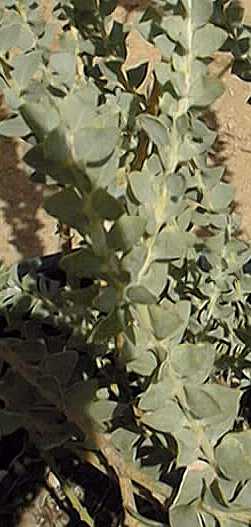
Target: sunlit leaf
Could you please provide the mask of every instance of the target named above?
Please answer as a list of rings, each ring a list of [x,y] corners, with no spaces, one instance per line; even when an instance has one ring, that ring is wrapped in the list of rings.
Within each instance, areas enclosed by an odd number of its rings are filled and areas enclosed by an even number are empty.
[[[222,82],[218,79],[211,78],[207,77],[199,77],[192,82],[191,87],[189,93],[189,102],[191,107],[194,106],[202,107],[210,105],[219,97],[223,94],[224,88]]]
[[[190,384],[186,384],[184,388],[186,397],[187,404],[194,416],[198,419],[202,419],[206,422],[216,424],[221,421],[223,422],[228,417],[234,419],[235,417],[239,402],[240,394],[239,390],[216,384],[194,385]]]
[[[82,160],[88,163],[99,163],[106,160],[111,155],[115,148],[118,143],[119,136],[117,128],[91,128],[87,127],[79,130],[75,136],[74,142],[76,159],[78,160]]]
[[[178,527],[182,524],[185,527],[201,527],[201,523],[198,516],[196,505],[190,504],[185,505],[178,505],[173,508],[170,512],[170,523],[171,527]]]
[[[165,404],[160,408],[157,409],[153,412],[146,413],[141,419],[144,424],[155,430],[172,434],[177,430],[180,430],[182,427],[185,419],[184,415],[182,411],[179,407],[177,403],[171,400],[167,400]]]
[[[208,24],[203,27],[196,30],[193,37],[193,45],[194,55],[201,58],[209,56],[221,47],[225,41],[227,37],[227,33],[223,30],[221,28],[217,27],[212,24]]]
[[[150,177],[146,177],[143,173],[139,172],[132,172],[129,178],[131,190],[132,190],[133,194],[137,200],[141,203],[149,203],[153,197],[152,181]]]
[[[58,52],[51,55],[49,64],[55,76],[56,83],[62,82],[70,87],[74,83],[76,64],[76,59],[74,55],[70,53],[66,52]]]
[[[46,135],[55,128],[59,125],[60,118],[59,113],[49,102],[48,100],[43,100],[43,102],[37,103],[28,102],[22,105],[20,109],[21,114],[24,120],[30,128],[30,129],[39,140],[43,140]]]
[[[201,383],[205,380],[212,370],[215,357],[215,351],[213,347],[206,343],[204,344],[181,344],[173,348],[171,352],[171,365],[177,375],[183,379],[192,382]]]
[[[213,10],[212,0],[203,0],[203,3],[199,0],[182,0],[183,4],[187,11],[187,15],[191,18],[192,23],[195,27],[199,27],[205,24],[211,17]]]
[[[157,300],[157,296],[155,296],[145,287],[141,285],[132,285],[127,288],[127,289],[126,293],[127,297],[130,301],[134,303],[145,304],[155,304]]]
[[[163,230],[158,236],[157,239],[156,244],[153,250],[153,258],[157,260],[166,261],[174,259],[182,258],[186,253],[188,248],[192,246],[195,240],[194,235],[191,233],[183,232],[167,232]]]
[[[215,454],[216,460],[221,470],[227,478],[236,481],[247,480],[251,479],[251,433],[250,429],[245,431],[236,433],[230,433],[224,436],[222,440],[215,450]]]
[[[161,52],[163,58],[168,59],[169,59],[175,47],[175,44],[164,35],[160,35],[156,37],[154,42],[157,47]]]
[[[16,56],[12,64],[14,68],[13,77],[17,82],[20,89],[24,89],[28,84],[37,70],[38,70],[41,64],[41,51],[34,51],[28,54]]]
[[[151,141],[152,141],[157,145],[166,145],[168,142],[168,130],[164,125],[158,118],[153,116],[149,114],[141,114],[138,118],[138,122],[141,127],[145,130]]]
[[[167,337],[170,339],[174,338],[178,340],[180,339],[188,323],[190,312],[191,306],[188,301],[181,301],[177,304],[173,304],[169,301],[165,300],[162,305],[149,306],[149,312],[152,325],[154,333],[157,339],[161,340]]]
[[[0,135],[2,135],[8,137],[23,137],[29,134],[30,133],[30,129],[20,115],[18,115],[8,119],[0,122]]]
[[[33,47],[35,39],[33,32],[29,28],[28,24],[15,24],[5,25],[0,28],[0,48],[2,53],[8,51],[12,48],[20,48],[25,51]]]
[[[163,18],[162,25],[162,26],[172,40],[176,42],[181,42],[182,44],[186,44],[186,38],[185,34],[186,24],[183,18],[183,17],[177,15],[175,16],[170,16]]]

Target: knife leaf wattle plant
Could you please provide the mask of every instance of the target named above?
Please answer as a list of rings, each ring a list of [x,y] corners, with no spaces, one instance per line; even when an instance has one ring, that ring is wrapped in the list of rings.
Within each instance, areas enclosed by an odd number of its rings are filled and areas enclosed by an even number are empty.
[[[242,412],[242,393],[250,390],[251,277],[249,271],[250,245],[238,238],[239,220],[233,210],[233,188],[224,179],[224,167],[213,165],[210,159],[217,133],[206,126],[204,116],[209,107],[223,92],[223,83],[209,72],[213,54],[224,47],[236,33],[222,20],[223,2],[208,0],[156,0],[130,10],[113,0],[52,0],[50,20],[44,18],[43,2],[6,0],[1,3],[0,39],[1,87],[10,110],[8,118],[0,123],[0,135],[21,138],[26,148],[24,160],[34,181],[43,183],[47,187],[46,211],[79,234],[79,246],[61,258],[59,266],[66,279],[62,287],[54,280],[46,282],[33,273],[21,277],[16,267],[3,273],[0,296],[2,311],[9,327],[26,327],[27,320],[51,322],[58,331],[67,332],[64,348],[53,349],[42,336],[25,329],[21,338],[3,336],[0,341],[0,358],[6,365],[0,381],[0,398],[4,403],[0,413],[0,430],[5,435],[21,426],[27,429],[40,450],[53,457],[54,449],[65,445],[109,475],[112,467],[120,487],[122,506],[117,525],[135,526],[208,527],[240,527],[250,525],[251,433]],[[250,29],[238,19],[238,30],[245,32],[245,44],[250,53]],[[89,525],[95,525],[95,518],[88,517]]]

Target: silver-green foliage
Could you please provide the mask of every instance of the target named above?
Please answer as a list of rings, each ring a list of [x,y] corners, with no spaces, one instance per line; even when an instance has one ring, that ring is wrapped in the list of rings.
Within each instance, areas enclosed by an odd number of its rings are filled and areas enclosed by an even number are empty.
[[[8,290],[0,295],[9,316],[24,297],[34,317],[50,315],[57,321],[67,322],[73,329],[74,338],[84,338],[88,352],[98,368],[99,377],[86,367],[84,380],[72,374],[78,361],[77,352],[67,349],[51,357],[45,349],[41,358],[28,353],[20,359],[20,343],[4,341],[0,354],[19,372],[16,382],[21,383],[23,361],[34,366],[24,374],[28,409],[30,393],[35,388],[71,421],[85,429],[84,407],[97,430],[110,431],[113,445],[127,463],[134,463],[138,471],[152,478],[152,492],[162,479],[161,491],[169,502],[162,512],[161,525],[223,527],[250,525],[251,509],[248,497],[251,477],[250,450],[250,431],[236,428],[242,387],[248,386],[250,375],[249,339],[251,278],[245,267],[251,256],[250,246],[236,237],[238,219],[232,211],[233,189],[223,181],[224,169],[208,162],[217,135],[203,121],[204,110],[223,92],[222,83],[208,74],[208,58],[225,43],[228,33],[213,22],[215,3],[211,0],[158,0],[136,19],[135,28],[159,49],[162,58],[155,66],[155,83],[159,90],[157,111],[150,111],[151,94],[144,96],[137,94],[137,71],[131,71],[130,82],[123,77],[124,45],[128,29],[112,19],[113,2],[101,0],[97,9],[95,0],[55,2],[54,21],[46,24],[32,1],[3,1],[0,32],[1,85],[11,110],[10,118],[0,123],[1,135],[22,137],[30,147],[24,161],[34,170],[34,180],[49,182],[54,192],[44,201],[47,212],[81,233],[82,247],[61,259],[61,268],[67,272],[68,284],[63,290],[35,290],[31,278],[19,284],[17,278],[10,277]],[[0,413],[4,430],[9,429],[10,415],[20,425],[21,408]],[[61,28],[57,51],[51,49],[55,20]],[[98,382],[108,363],[114,367],[101,389]],[[79,279],[92,278],[94,283],[84,290],[79,287]],[[5,54],[14,46],[22,50],[17,56]],[[176,468],[185,468],[182,478],[175,480]],[[72,435],[71,427],[61,435],[62,442]],[[142,164],[134,161],[145,146]],[[149,524],[135,512],[140,525]],[[6,394],[6,381],[2,381],[1,393]],[[198,236],[199,229],[207,231],[207,236]],[[35,146],[30,146],[30,135],[36,140]],[[26,426],[31,426],[26,411]]]

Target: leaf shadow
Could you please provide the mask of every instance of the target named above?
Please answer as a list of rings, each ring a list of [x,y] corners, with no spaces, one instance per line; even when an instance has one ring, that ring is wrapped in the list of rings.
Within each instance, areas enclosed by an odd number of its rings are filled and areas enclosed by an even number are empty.
[[[0,252],[0,257],[9,264],[13,258],[13,252],[18,260],[32,256],[45,254],[46,247],[40,236],[40,231],[45,227],[44,223],[38,216],[38,212],[42,204],[43,198],[43,190],[41,185],[36,185],[30,181],[21,162],[22,154],[20,151],[20,144],[15,140],[8,139],[0,137],[0,198],[2,236],[2,244]]]
[[[233,172],[230,170],[228,162],[230,158],[229,151],[230,141],[228,141],[227,135],[222,132],[217,114],[211,107],[206,113],[205,111],[203,118],[207,126],[212,130],[217,132],[217,136],[211,152],[209,154],[209,161],[210,165],[215,166],[223,166],[225,169],[224,175],[222,180],[227,183],[233,184],[233,180],[234,176]],[[240,205],[235,199],[231,206],[231,212],[240,215],[241,213],[240,209]],[[241,227],[236,234],[239,237],[241,237],[243,233]]]

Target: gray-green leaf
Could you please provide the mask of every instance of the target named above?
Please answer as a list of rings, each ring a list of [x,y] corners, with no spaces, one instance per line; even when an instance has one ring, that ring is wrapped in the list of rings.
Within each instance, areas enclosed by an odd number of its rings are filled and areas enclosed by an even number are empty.
[[[22,105],[20,109],[21,114],[24,120],[27,124],[38,140],[43,140],[46,135],[55,128],[59,125],[60,119],[59,112],[55,108],[49,101],[44,99],[41,103],[34,103],[28,102]]]
[[[251,430],[246,430],[246,431],[235,433],[230,433],[224,436],[220,444],[215,448],[215,457],[219,467],[226,477],[234,481],[241,481],[251,479]]]
[[[175,338],[179,340],[185,330],[186,326],[187,326],[191,308],[190,302],[186,301],[181,301],[175,304],[172,303],[167,300],[160,305],[150,305],[148,308],[152,325],[153,331],[157,339],[161,340],[167,337],[170,339]]]
[[[223,45],[227,37],[227,33],[222,29],[211,24],[208,24],[203,27],[199,28],[195,33],[193,37],[193,50],[194,56],[198,57],[203,58],[210,56]]]
[[[86,217],[84,213],[84,204],[81,198],[73,188],[65,188],[57,193],[45,199],[44,205],[46,210],[49,214],[58,218],[61,222],[73,227],[80,231],[85,232],[88,222]]]
[[[128,251],[139,241],[145,230],[146,222],[144,218],[137,216],[131,216],[123,215],[117,220],[110,231],[107,236],[109,246],[116,250],[121,250],[124,252]]]
[[[124,210],[123,206],[121,202],[106,191],[105,189],[99,188],[92,195],[92,204],[93,208],[100,218],[110,220],[116,220],[123,214]]]
[[[167,145],[168,141],[168,131],[166,126],[156,117],[152,115],[148,114],[142,114],[138,116],[138,123],[142,127],[149,137],[151,141],[157,145],[163,145],[161,146]]]
[[[172,348],[170,360],[172,368],[173,368],[177,376],[189,382],[202,383],[207,378],[211,371],[214,363],[215,353],[214,347],[207,343],[189,344],[184,343]]]
[[[207,23],[210,18],[212,14],[213,10],[212,0],[182,0],[185,7],[188,15],[191,20],[194,27],[199,27]]]
[[[4,120],[0,122],[0,135],[2,135],[6,137],[23,137],[29,134],[30,134],[31,131],[23,119],[20,115],[17,115],[17,116]]]
[[[184,257],[189,247],[192,247],[195,241],[195,237],[194,234],[187,232],[168,232],[162,231],[158,236],[153,252],[153,259],[158,260],[167,261],[172,259],[176,259]]]
[[[119,137],[119,133],[117,129],[112,127],[108,128],[92,128],[88,127],[77,131],[74,141],[76,160],[82,160],[88,163],[95,164],[103,162],[109,158],[113,152],[115,148],[118,143]]]
[[[4,53],[12,48],[19,48],[24,51],[30,49],[34,44],[35,40],[35,36],[27,24],[11,24],[7,25],[3,25],[0,29],[0,47],[1,53]]]
[[[180,430],[182,428],[185,418],[184,414],[180,408],[177,403],[171,400],[167,400],[165,405],[150,413],[146,413],[141,419],[144,424],[158,431],[165,433],[175,433],[176,430]]]

